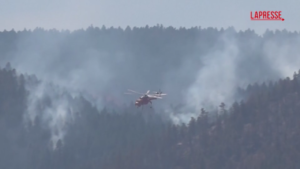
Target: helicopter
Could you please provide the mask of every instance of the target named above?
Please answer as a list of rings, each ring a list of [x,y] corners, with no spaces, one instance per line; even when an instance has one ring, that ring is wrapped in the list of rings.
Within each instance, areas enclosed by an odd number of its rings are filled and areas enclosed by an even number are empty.
[[[152,105],[152,100],[161,99],[163,98],[160,96],[166,95],[167,95],[167,94],[160,92],[162,91],[156,92],[152,93],[154,94],[149,94],[150,92],[150,90],[149,90],[145,93],[144,94],[130,89],[128,89],[129,93],[124,93],[127,94],[136,94],[143,95],[141,96],[135,101],[135,104],[138,108],[139,107],[143,105],[147,105],[149,103]],[[152,106],[150,107],[152,108]]]

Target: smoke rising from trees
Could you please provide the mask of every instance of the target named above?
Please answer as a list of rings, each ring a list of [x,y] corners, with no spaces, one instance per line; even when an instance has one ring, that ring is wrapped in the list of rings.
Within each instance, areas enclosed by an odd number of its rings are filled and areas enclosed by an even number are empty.
[[[0,71],[1,78],[0,89],[0,108],[2,115],[0,132],[5,139],[0,140],[0,146],[8,155],[0,153],[0,159],[4,159],[3,167],[12,166],[12,156],[17,160],[16,166],[27,166],[27,168],[53,168],[55,164],[65,168],[75,168],[81,165],[90,165],[101,166],[106,160],[115,158],[117,153],[130,151],[137,145],[142,145],[143,141],[153,138],[152,142],[159,142],[161,132],[169,125],[168,119],[177,124],[190,122],[191,117],[196,117],[201,113],[200,109],[211,110],[216,109],[222,102],[229,106],[234,102],[242,100],[249,96],[243,89],[250,88],[248,84],[262,83],[290,76],[299,69],[299,34],[282,31],[273,32],[267,31],[262,38],[250,30],[243,32],[237,32],[232,28],[217,30],[212,28],[204,29],[195,28],[189,29],[175,29],[171,27],[165,28],[159,25],[155,27],[133,28],[128,27],[124,30],[115,28],[104,28],[90,27],[86,30],[78,30],[74,32],[36,29],[32,31],[8,31],[0,33],[0,59],[3,68],[7,62],[12,63]],[[128,89],[132,89],[142,92],[160,90],[168,94],[164,99],[153,102],[154,110],[147,109],[141,110],[135,108],[133,102],[138,96],[131,97],[123,94]],[[32,153],[30,157],[25,155]]]
[[[281,77],[290,76],[297,70],[299,37],[297,33],[291,38],[290,33],[284,31],[273,34],[267,31],[262,38],[252,31],[236,32],[232,27],[220,30],[210,28],[206,29],[195,28],[178,30],[171,27],[165,28],[159,25],[155,27],[135,28],[128,27],[124,30],[115,28],[100,28],[90,27],[86,30],[80,30],[72,32],[64,31],[60,32],[53,30],[46,31],[40,28],[30,31],[17,32],[12,31],[1,33],[12,42],[7,44],[8,49],[2,50],[1,63],[9,62],[20,72],[34,74],[43,81],[47,81],[72,91],[83,91],[94,104],[100,109],[110,105],[114,107],[133,102],[136,97],[129,97],[122,94],[129,88],[144,92],[149,89],[153,91],[160,89],[169,95],[162,101],[154,103],[158,109],[174,113],[170,105],[181,106],[182,112],[176,113],[185,113],[190,109],[197,114],[201,108],[210,109],[216,107],[222,102],[229,104],[244,97],[235,92],[238,87],[245,88],[248,84],[273,80]]]

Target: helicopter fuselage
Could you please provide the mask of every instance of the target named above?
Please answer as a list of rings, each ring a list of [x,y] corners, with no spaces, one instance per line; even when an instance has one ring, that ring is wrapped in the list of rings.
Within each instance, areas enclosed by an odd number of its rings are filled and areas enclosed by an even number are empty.
[[[138,108],[139,107],[142,105],[148,105],[146,104],[150,103],[152,104],[151,100],[154,100],[158,98],[156,98],[147,96],[146,94],[145,96],[143,96],[136,100],[135,104]]]

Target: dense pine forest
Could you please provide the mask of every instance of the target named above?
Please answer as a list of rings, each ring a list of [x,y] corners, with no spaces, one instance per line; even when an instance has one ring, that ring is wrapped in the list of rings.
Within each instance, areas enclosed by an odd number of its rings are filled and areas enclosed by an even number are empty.
[[[262,37],[250,30],[238,32],[232,28],[218,30],[213,28],[183,28],[177,29],[158,25],[154,27],[135,28],[100,28],[91,26],[85,30],[69,31],[45,30],[41,29],[17,31],[12,30],[0,32],[0,59],[1,63],[0,78],[0,168],[48,169],[56,168],[67,169],[93,169],[97,168],[110,169],[192,169],[275,168],[299,168],[300,147],[298,138],[299,128],[298,112],[300,104],[300,68],[297,57],[298,53],[299,33],[283,31],[267,31]],[[133,103],[134,99],[122,95],[127,88],[133,88],[141,91],[161,89],[169,94],[163,100],[155,102],[153,108],[137,109]],[[218,109],[210,109],[212,104]]]

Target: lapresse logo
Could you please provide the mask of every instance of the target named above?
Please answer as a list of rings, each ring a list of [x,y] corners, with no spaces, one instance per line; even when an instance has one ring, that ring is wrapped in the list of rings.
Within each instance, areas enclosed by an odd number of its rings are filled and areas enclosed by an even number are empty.
[[[284,21],[284,18],[281,17],[282,14],[280,13],[283,11],[258,11],[252,12],[251,10],[250,15],[250,19],[254,21]]]

